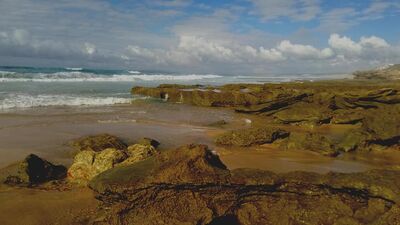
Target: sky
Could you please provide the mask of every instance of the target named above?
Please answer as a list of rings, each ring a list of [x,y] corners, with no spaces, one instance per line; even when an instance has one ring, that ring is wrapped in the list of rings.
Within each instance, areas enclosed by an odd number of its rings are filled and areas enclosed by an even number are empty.
[[[390,63],[400,63],[400,1],[396,0],[218,0],[155,0],[150,1],[116,0],[0,0],[0,65],[54,67],[119,68],[186,73],[231,74],[251,75],[255,74],[340,73],[372,68]]]

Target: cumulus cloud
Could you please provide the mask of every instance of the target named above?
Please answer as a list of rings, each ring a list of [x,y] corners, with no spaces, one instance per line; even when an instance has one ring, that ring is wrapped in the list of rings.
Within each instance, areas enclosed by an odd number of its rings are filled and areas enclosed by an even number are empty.
[[[225,3],[216,1],[211,4],[199,4],[192,0],[123,1],[119,2],[104,0],[61,0],[57,1],[43,0],[2,0],[0,10],[0,61],[13,65],[35,64],[40,61],[43,66],[63,66],[67,61],[80,67],[94,65],[104,67],[133,67],[137,69],[164,70],[189,73],[193,72],[225,73],[304,72],[333,71],[358,69],[384,63],[397,63],[400,58],[400,49],[395,42],[395,33],[391,36],[385,33],[386,37],[390,37],[391,43],[378,36],[367,36],[355,39],[355,32],[348,33],[349,28],[386,16],[396,16],[400,5],[395,1],[385,0],[373,1],[356,7],[352,4],[342,3],[327,7],[319,0],[250,0]]]
[[[328,42],[331,48],[337,53],[346,57],[354,57],[369,58],[373,58],[377,56],[381,57],[386,55],[386,57],[390,56],[393,49],[384,39],[375,36],[365,37],[361,37],[357,43],[350,38],[345,36],[341,36],[338,34],[332,34],[330,37]]]
[[[333,51],[329,48],[327,48],[320,50],[310,45],[293,44],[289,41],[288,40],[284,40],[278,45],[277,49],[289,57],[297,58],[302,59],[324,59],[332,57],[334,55]]]

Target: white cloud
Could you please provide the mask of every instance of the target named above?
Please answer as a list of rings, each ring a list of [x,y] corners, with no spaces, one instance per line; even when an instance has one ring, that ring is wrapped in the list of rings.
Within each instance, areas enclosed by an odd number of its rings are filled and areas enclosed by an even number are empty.
[[[345,36],[341,37],[340,35],[336,34],[332,34],[330,37],[328,42],[331,47],[332,48],[337,52],[340,54],[351,55],[358,55],[360,54],[362,50],[362,46],[358,43],[355,42],[349,38]]]
[[[383,57],[387,57],[392,55],[394,48],[389,45],[384,39],[375,36],[365,37],[361,37],[357,43],[350,38],[345,36],[341,36],[337,34],[332,34],[329,39],[328,43],[332,49],[339,54],[349,58],[352,57],[366,58]],[[400,55],[400,52],[397,53]]]
[[[333,52],[330,48],[326,48],[322,50],[320,50],[310,45],[293,44],[289,41],[287,40],[283,40],[277,47],[278,50],[289,57],[303,59],[323,59],[332,57],[334,54]]]
[[[367,47],[374,48],[386,48],[391,46],[383,39],[375,36],[371,36],[369,37],[361,37],[360,41],[360,45]]]

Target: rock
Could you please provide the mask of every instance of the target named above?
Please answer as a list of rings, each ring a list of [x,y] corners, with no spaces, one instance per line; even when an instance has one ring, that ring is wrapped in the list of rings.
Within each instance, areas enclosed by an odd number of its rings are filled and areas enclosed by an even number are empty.
[[[151,146],[155,148],[156,148],[161,144],[158,141],[150,138],[142,138],[138,140],[137,143],[137,144]]]
[[[318,152],[330,155],[336,155],[340,152],[375,150],[383,150],[400,146],[399,118],[400,110],[400,83],[394,81],[388,82],[374,83],[363,81],[337,81],[333,82],[323,81],[319,82],[297,82],[278,84],[233,84],[216,87],[168,85],[161,85],[156,88],[137,87],[133,89],[132,93],[159,97],[168,95],[168,101],[180,102],[202,106],[210,106],[233,107],[238,113],[255,114],[263,117],[274,126],[282,126],[282,124],[289,124],[301,127],[315,134],[315,131],[308,129],[323,124],[346,124],[358,126],[363,126],[355,134],[351,134],[354,140],[349,139],[330,141],[318,135],[300,138],[306,140],[312,140],[317,139],[314,146],[299,144],[302,148],[313,147]],[[216,140],[222,144],[245,146],[267,143],[273,141],[268,138],[258,137],[252,132],[245,132],[239,130],[229,134],[223,135]],[[234,138],[233,134],[239,136]]]
[[[92,178],[101,173],[107,170],[112,168],[127,158],[126,154],[122,151],[113,148],[109,148],[99,152],[89,150],[85,150],[78,153],[74,158],[74,162],[71,166],[68,171],[68,177],[69,181],[82,185],[87,184]]]
[[[340,110],[336,110],[338,111],[335,111],[331,121],[332,124],[356,124],[362,122],[363,118],[364,120],[364,114],[363,116],[362,112],[354,111]]]
[[[141,161],[158,153],[158,152],[154,146],[149,143],[145,144],[135,144],[128,147],[126,151],[128,155],[128,158],[121,163],[120,165],[127,165],[135,163],[139,161]],[[154,144],[157,146],[159,144],[153,143]]]
[[[317,133],[307,132],[306,133],[292,132],[286,142],[282,142],[283,148],[291,149],[304,150],[308,150],[320,153],[320,154],[333,157],[338,155],[340,152],[335,146],[332,140],[325,136]]]
[[[64,166],[60,165],[55,165],[33,154],[31,154],[26,157],[24,161],[13,165],[7,168],[6,175],[2,175],[6,178],[2,181],[9,185],[15,185],[28,186],[37,185],[49,181],[62,179],[66,177],[67,170]]]
[[[149,96],[166,100],[166,101],[192,104],[202,106],[225,107],[254,104],[258,103],[258,98],[251,93],[242,92],[239,90],[215,90],[211,87],[188,86],[174,85],[161,85],[155,88],[141,87],[136,87],[132,88],[131,93],[137,95],[142,95]]]
[[[135,186],[145,187],[154,183],[178,183],[182,182],[211,183],[218,183],[226,180],[227,172],[226,166],[220,161],[219,157],[215,155],[204,145],[196,145],[192,144],[174,150],[170,150],[130,165],[122,167],[116,167],[98,175],[90,183],[90,187],[100,192],[105,192],[113,190],[115,188],[122,189]]]
[[[364,132],[368,133],[368,142],[371,144],[378,144],[384,146],[391,146],[395,145],[400,144],[400,106],[398,107],[383,107],[379,109],[375,110],[371,110],[369,114],[364,118],[362,128]]]
[[[117,137],[112,135],[106,134],[98,134],[100,135],[87,136],[74,140],[70,143],[72,147],[79,151],[88,151],[86,150],[98,152],[108,148],[112,148],[120,150],[122,150],[126,149],[127,145],[121,140]]]
[[[271,143],[278,139],[286,138],[289,134],[289,133],[281,129],[274,128],[268,127],[261,127],[257,128],[250,128],[238,130],[230,131],[218,136],[215,140],[216,143],[222,145],[248,146],[254,145],[258,145],[262,144]]]
[[[310,96],[310,94],[306,93],[301,93],[297,94],[286,96],[281,97],[281,96],[269,102],[261,104],[254,105],[254,106],[250,105],[249,107],[236,108],[235,110],[236,112],[245,113],[254,113],[258,114],[271,115],[281,110],[286,108],[291,105],[301,101],[306,98]]]
[[[228,123],[224,120],[220,120],[213,122],[209,124],[208,125],[208,126],[213,127],[221,127],[227,124]]]
[[[308,104],[303,102],[299,102],[286,109],[279,111],[272,115],[278,121],[285,124],[300,123],[319,124],[330,123],[331,117],[329,110],[325,106],[316,104]]]
[[[331,173],[323,175],[309,172],[293,172],[285,174],[276,174],[272,172],[248,169],[227,170],[218,157],[214,155],[204,145],[190,145],[171,151],[166,151],[157,156],[126,167],[116,167],[101,174],[92,180],[90,185],[98,194],[97,198],[104,203],[102,216],[92,219],[98,224],[155,224],[185,224],[201,225],[212,224],[325,224],[396,224],[399,220],[399,191],[400,171],[373,170],[368,172],[347,174],[337,173]]]
[[[344,137],[336,146],[336,148],[340,151],[344,152],[348,152],[356,150],[365,149],[365,148],[367,144],[367,140],[368,134],[360,130],[353,130],[349,132],[348,132]]]

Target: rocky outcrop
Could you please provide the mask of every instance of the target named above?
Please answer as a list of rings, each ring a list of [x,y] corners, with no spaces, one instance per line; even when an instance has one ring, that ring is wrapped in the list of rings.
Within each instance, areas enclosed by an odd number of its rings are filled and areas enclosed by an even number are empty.
[[[270,127],[259,127],[255,128],[251,128],[243,129],[239,130],[229,131],[217,137],[215,140],[216,143],[222,145],[227,145],[242,146],[242,147],[254,145],[258,145],[275,142],[275,140],[284,138],[289,136],[289,132],[285,131],[281,129]]]
[[[168,96],[168,101],[186,103],[203,106],[215,106],[232,107],[237,113],[252,114],[266,118],[270,126],[280,126],[291,125],[302,126],[312,133],[313,127],[325,124],[345,124],[354,125],[353,134],[348,134],[356,139],[351,140],[345,135],[341,140],[331,140],[327,136],[318,134],[303,134],[299,136],[294,135],[291,140],[284,143],[304,149],[320,152],[326,155],[334,156],[342,152],[394,148],[399,145],[400,135],[399,127],[400,103],[400,83],[396,82],[384,83],[378,83],[347,81],[343,82],[339,81],[333,82],[321,82],[288,83],[280,84],[235,84],[218,87],[194,87],[167,85],[154,88],[137,87],[132,89],[132,93],[159,97]],[[253,128],[246,133],[242,130],[234,131],[217,138],[217,143],[229,145],[249,146],[255,144],[269,143],[273,141],[265,137],[262,129]],[[314,145],[307,144],[308,141],[313,141]],[[283,148],[290,149],[290,145]]]
[[[93,224],[245,224],[348,224],[397,224],[400,220],[399,196],[400,190],[400,171],[392,171],[376,170],[368,172],[348,174],[334,173],[323,175],[307,172],[293,172],[285,174],[276,174],[271,172],[251,169],[240,169],[229,171],[215,155],[203,145],[191,145],[175,150],[167,151],[157,156],[127,167],[117,167],[101,174],[94,178],[90,184],[91,188],[98,192],[98,197],[105,206],[92,218]]]
[[[81,185],[86,185],[92,178],[101,173],[117,166],[126,166],[143,160],[158,153],[156,149],[160,143],[154,139],[144,138],[140,139],[137,144],[133,144],[125,149],[108,148],[102,149],[100,147],[109,146],[111,140],[115,141],[120,139],[113,136],[107,135],[107,138],[100,138],[100,140],[109,140],[101,144],[91,142],[95,140],[99,137],[91,137],[82,139],[80,140],[85,140],[89,139],[91,141],[83,141],[85,144],[85,149],[96,149],[96,151],[92,150],[85,150],[78,152],[74,159],[74,162],[68,170],[68,181]],[[89,144],[93,144],[93,147]]]
[[[36,185],[50,181],[62,179],[66,177],[67,170],[64,166],[60,165],[55,165],[33,154],[30,154],[21,162],[12,165],[4,169],[1,173],[0,177],[1,181],[8,185],[27,186],[31,186]]]
[[[122,140],[115,136],[108,134],[99,134],[97,135],[87,136],[79,138],[70,142],[70,145],[74,148],[79,151],[91,151],[98,152],[108,148],[112,148],[120,150],[124,150],[127,146]]]
[[[395,80],[400,79],[400,64],[392,65],[394,64],[390,65],[389,65],[375,69],[366,71],[358,71],[353,73],[355,79],[382,80]]]

